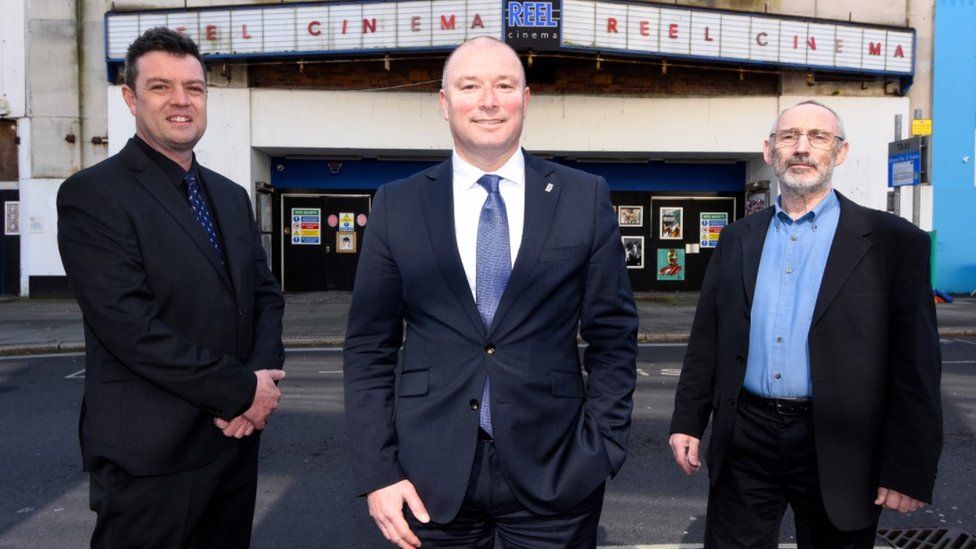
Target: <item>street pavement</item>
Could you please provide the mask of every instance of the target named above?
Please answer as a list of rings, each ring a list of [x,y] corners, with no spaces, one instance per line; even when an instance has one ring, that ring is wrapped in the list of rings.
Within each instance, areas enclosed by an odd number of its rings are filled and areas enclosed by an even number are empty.
[[[82,382],[84,338],[80,309],[73,300],[33,299],[0,297],[0,418],[0,460],[9,474],[0,487],[0,549],[85,546],[94,515],[87,510],[87,480],[80,470],[76,432]],[[343,341],[350,299],[349,292],[287,294],[284,337],[289,351],[287,388],[280,413],[264,437],[254,547],[362,548],[386,546],[372,525],[361,502],[352,496],[341,428],[341,353],[336,349]],[[704,474],[685,479],[672,464],[667,446],[667,421],[698,292],[637,294],[642,348],[630,455],[624,471],[609,484],[600,537],[601,547],[635,548],[641,544],[679,544],[683,547],[700,547],[707,487]],[[946,438],[935,504],[908,518],[886,512],[882,527],[954,528],[968,532],[976,532],[976,495],[965,478],[973,478],[972,455],[976,448],[976,342],[964,338],[976,337],[976,299],[963,295],[950,304],[937,304],[940,335],[944,341]],[[788,521],[780,541],[794,542]],[[651,545],[653,549],[673,548],[680,545]]]
[[[262,438],[253,548],[258,549],[367,549],[389,547],[367,515],[365,502],[354,495],[343,420],[341,353],[338,348],[301,348],[288,351],[282,401]],[[81,469],[77,435],[78,412],[84,383],[84,357],[77,353],[0,357],[0,461],[5,467],[0,489],[0,549],[67,549],[87,547],[95,515],[87,509],[88,481]],[[638,360],[638,380],[627,460],[619,475],[609,482],[598,535],[600,549],[701,549],[707,488],[705,471],[686,478],[673,463],[667,443],[669,422],[684,344],[642,344]],[[976,340],[946,339],[943,343],[943,401],[945,442],[932,505],[910,515],[885,512],[881,520],[881,528],[976,532],[976,490],[972,489],[976,432]],[[784,544],[795,543],[790,517],[786,520],[779,540]],[[966,545],[919,544],[902,547],[970,547]]]
[[[2,297],[0,301],[0,356],[77,351],[84,349],[84,338],[80,309],[73,300],[59,299],[34,299]],[[290,348],[342,345],[351,295],[347,292],[316,292],[286,295],[284,337],[286,346]],[[640,317],[639,339],[643,342],[682,343],[687,341],[698,297],[698,292],[650,292],[636,294]],[[960,295],[950,304],[937,304],[940,336],[944,338],[963,337],[976,337],[976,298]]]

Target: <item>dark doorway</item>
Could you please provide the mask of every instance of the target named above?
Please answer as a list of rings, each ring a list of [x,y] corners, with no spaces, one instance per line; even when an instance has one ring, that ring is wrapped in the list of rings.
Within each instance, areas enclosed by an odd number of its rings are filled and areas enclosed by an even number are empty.
[[[284,291],[308,291],[351,290],[353,286],[362,240],[370,209],[370,196],[362,194],[309,194],[288,193],[280,195],[281,259],[281,280]]]
[[[0,242],[0,295],[20,295],[20,256],[19,195],[19,190],[0,190],[0,203],[3,207],[4,227]]]

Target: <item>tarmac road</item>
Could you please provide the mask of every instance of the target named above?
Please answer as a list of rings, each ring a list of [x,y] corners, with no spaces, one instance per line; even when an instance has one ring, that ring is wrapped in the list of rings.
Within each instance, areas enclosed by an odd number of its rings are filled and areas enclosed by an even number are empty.
[[[341,355],[335,349],[306,349],[289,351],[283,402],[264,435],[253,547],[258,548],[357,548],[388,547],[366,514],[364,501],[354,497],[343,445]],[[86,547],[95,516],[87,508],[87,477],[81,472],[76,430],[83,380],[83,357],[76,354],[0,358],[0,462],[5,466],[0,492],[0,549]],[[674,388],[685,346],[680,344],[642,346],[630,454],[621,474],[609,483],[601,525],[601,546],[681,544],[693,548],[701,542],[707,481],[703,473],[687,479],[673,465],[666,442]],[[944,340],[944,377],[945,443],[935,503],[910,517],[884,513],[882,527],[949,527],[976,532],[976,492],[971,486],[976,470],[976,340]],[[792,528],[785,526],[781,541],[790,544]]]

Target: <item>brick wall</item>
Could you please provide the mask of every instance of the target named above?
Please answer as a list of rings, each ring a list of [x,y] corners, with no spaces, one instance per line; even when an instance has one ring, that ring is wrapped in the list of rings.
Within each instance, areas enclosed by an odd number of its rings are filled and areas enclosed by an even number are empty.
[[[744,67],[741,72],[736,67],[721,69],[693,63],[670,64],[662,71],[662,61],[620,57],[602,58],[598,70],[596,57],[558,53],[550,55],[534,55],[526,74],[532,91],[544,93],[681,96],[760,95],[776,95],[780,93],[780,77],[778,73]],[[387,71],[382,56],[329,62],[313,61],[302,63],[291,61],[251,63],[248,67],[248,83],[253,87],[347,90],[367,90],[395,88],[401,91],[436,92],[440,87],[440,76],[445,56],[392,57]]]

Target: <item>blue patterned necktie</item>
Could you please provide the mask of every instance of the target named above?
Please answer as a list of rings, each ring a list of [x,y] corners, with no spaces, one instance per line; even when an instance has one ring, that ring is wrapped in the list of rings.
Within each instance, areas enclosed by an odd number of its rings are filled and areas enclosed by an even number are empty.
[[[485,188],[488,194],[481,211],[477,237],[476,295],[477,307],[485,328],[489,328],[511,273],[511,257],[508,222],[505,204],[499,192],[500,177],[493,174],[487,174],[478,179],[478,184]],[[490,381],[486,375],[479,418],[480,427],[491,436]]]
[[[217,254],[223,264],[225,260],[224,253],[217,237],[216,230],[209,211],[203,199],[199,181],[192,173],[188,173],[185,178],[187,186],[187,194],[193,217],[194,217],[204,230],[210,242]]]

